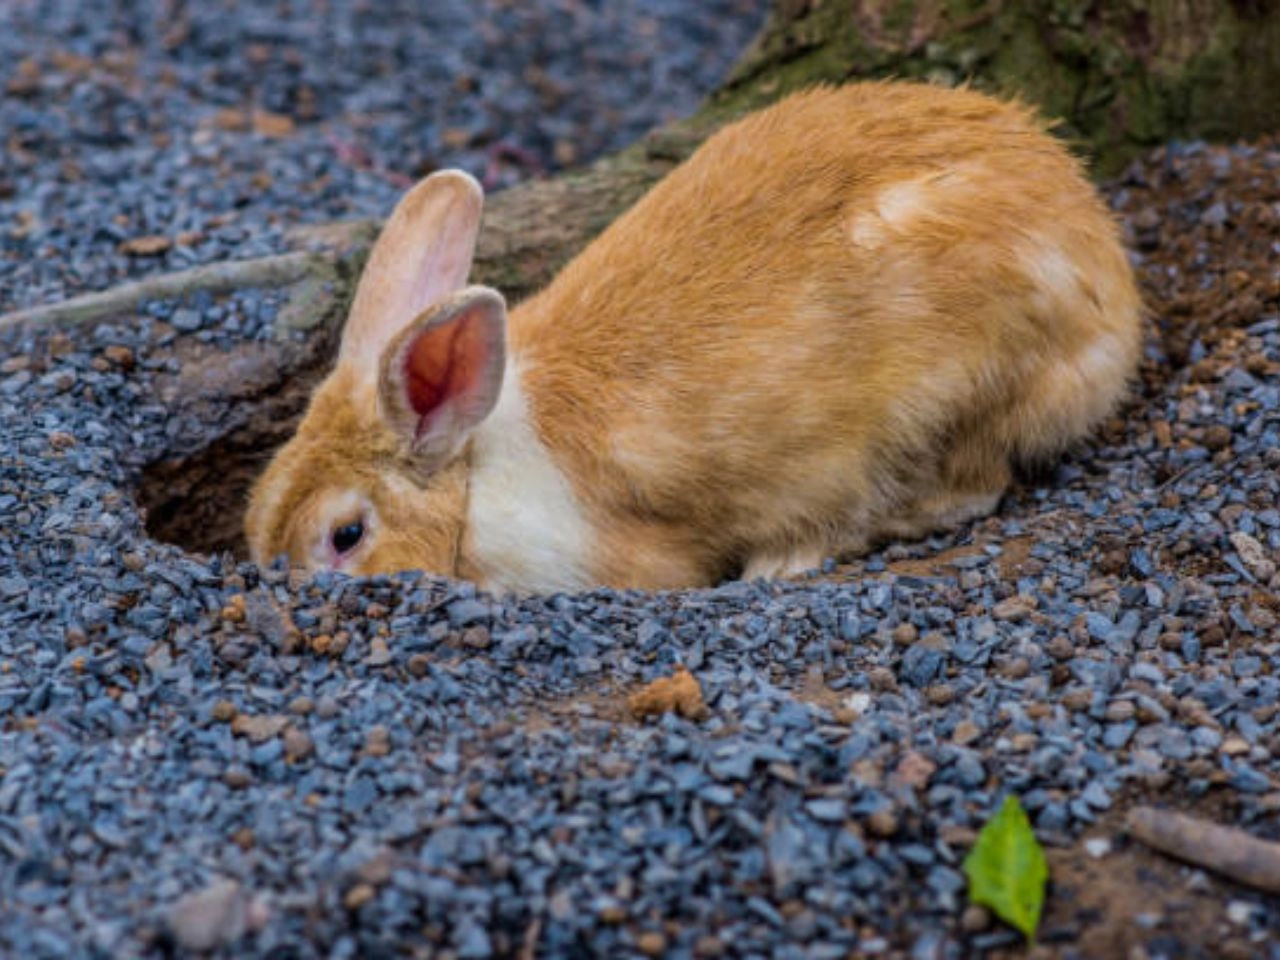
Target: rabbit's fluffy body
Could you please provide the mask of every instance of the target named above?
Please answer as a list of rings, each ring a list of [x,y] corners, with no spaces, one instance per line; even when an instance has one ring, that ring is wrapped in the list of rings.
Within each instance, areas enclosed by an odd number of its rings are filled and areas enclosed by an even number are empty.
[[[378,304],[379,291],[400,282],[386,269],[365,273],[336,370],[316,394],[304,422],[258,484],[246,524],[258,559],[286,551],[294,562],[365,572],[418,568],[469,578],[495,589],[550,590],[602,585],[653,588],[707,585],[728,577],[784,574],[814,567],[826,556],[857,552],[886,537],[915,536],[992,511],[1008,485],[1014,463],[1048,459],[1088,432],[1120,399],[1140,348],[1139,301],[1116,226],[1075,160],[1024,107],[967,91],[893,82],[808,91],[737,122],[714,136],[571,262],[547,289],[514,309],[505,330],[472,336],[476,356],[457,363],[489,405],[424,454],[413,416],[429,417],[419,397],[398,420],[397,370],[438,348],[409,348],[412,313],[466,309],[480,287],[460,291],[471,249],[445,289],[419,291],[428,301]],[[389,265],[422,238],[393,219],[378,243]],[[330,531],[357,515],[364,538],[348,556],[333,552]],[[472,372],[483,363],[503,366],[488,379]]]

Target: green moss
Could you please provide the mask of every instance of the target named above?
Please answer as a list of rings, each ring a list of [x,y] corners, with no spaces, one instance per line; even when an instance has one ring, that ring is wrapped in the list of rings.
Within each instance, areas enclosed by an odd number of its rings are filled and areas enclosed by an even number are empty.
[[[1114,173],[1138,152],[1160,142],[1187,137],[1234,139],[1280,129],[1280,7],[1219,0],[1211,4],[1171,0],[1112,0],[1041,0],[993,4],[988,0],[901,0],[883,5],[869,37],[862,31],[873,5],[825,0],[815,5],[778,0],[772,19],[721,91],[711,98],[699,118],[710,127],[799,89],[819,83],[892,76],[950,83],[965,81],[980,89],[1021,96],[1059,123],[1058,132],[1091,156],[1100,175]],[[932,23],[934,35],[921,36]]]

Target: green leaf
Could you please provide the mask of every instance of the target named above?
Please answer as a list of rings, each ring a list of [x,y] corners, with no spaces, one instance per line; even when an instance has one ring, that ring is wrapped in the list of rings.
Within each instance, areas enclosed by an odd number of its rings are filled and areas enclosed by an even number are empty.
[[[990,819],[980,832],[976,842],[963,863],[963,869],[969,881],[970,901],[989,907],[1002,919],[1023,933],[1031,942],[1040,919],[1048,873],[1047,861],[1017,796],[1009,795],[997,814]]]

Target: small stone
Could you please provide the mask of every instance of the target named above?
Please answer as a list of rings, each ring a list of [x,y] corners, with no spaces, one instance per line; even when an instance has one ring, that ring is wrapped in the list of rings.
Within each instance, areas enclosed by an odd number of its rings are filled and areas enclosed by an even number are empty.
[[[246,789],[252,782],[252,776],[247,769],[239,766],[235,766],[227,769],[223,775],[223,782],[229,787],[233,789]]]
[[[1112,549],[1103,553],[1097,560],[1097,569],[1105,575],[1115,575],[1123,572],[1128,563],[1128,553],[1122,549]]]
[[[1223,754],[1231,757],[1245,755],[1249,753],[1251,748],[1248,742],[1243,738],[1238,735],[1233,734],[1224,738],[1220,749]]]
[[[982,734],[982,729],[976,724],[969,720],[962,720],[955,727],[952,734],[952,741],[957,744],[962,746],[966,746],[978,739]]]
[[[391,743],[389,730],[384,725],[376,725],[367,730],[364,751],[367,756],[378,757],[386,756],[391,751]]]
[[[1106,707],[1105,714],[1106,721],[1113,723],[1122,723],[1130,720],[1135,716],[1136,708],[1133,702],[1129,700],[1113,700]]]
[[[1213,227],[1224,225],[1229,219],[1229,213],[1227,209],[1226,204],[1221,201],[1217,201],[1208,207],[1200,216],[1200,221],[1203,225]]]
[[[492,644],[491,634],[488,628],[484,626],[474,626],[464,630],[461,637],[461,643],[465,648],[473,650],[488,650]]]
[[[371,666],[384,666],[391,662],[392,658],[391,653],[385,640],[378,638],[374,638],[370,644],[370,651],[365,662]]]
[[[671,677],[663,677],[655,680],[628,698],[628,706],[634,716],[640,720],[673,712],[686,719],[695,720],[705,717],[707,712],[698,680],[682,665],[678,665]]]
[[[374,899],[376,895],[375,887],[367,883],[359,883],[349,889],[343,899],[343,903],[347,910],[354,912]]]
[[[1093,837],[1085,840],[1084,847],[1087,854],[1094,859],[1100,859],[1106,856],[1111,852],[1112,846],[1110,839],[1103,837]]]
[[[932,705],[939,706],[945,706],[953,702],[955,695],[953,688],[944,684],[938,684],[928,688],[925,693],[927,698]]]
[[[221,723],[227,723],[232,721],[237,715],[238,711],[234,703],[223,698],[215,703],[211,711],[211,716],[214,721]]]
[[[200,329],[203,323],[202,316],[198,311],[188,308],[180,308],[171,316],[170,323],[174,329],[181,333],[191,333]]]
[[[1202,442],[1206,449],[1215,452],[1228,448],[1232,442],[1232,432],[1230,428],[1219,424],[1215,424],[1205,429],[1203,433]]]
[[[1062,704],[1073,712],[1082,712],[1092,707],[1093,695],[1090,690],[1083,688],[1078,688],[1066,692],[1062,697]]]
[[[992,617],[998,621],[1017,622],[1024,620],[1038,608],[1038,602],[1034,596],[1019,594],[1001,601],[994,606],[991,613]]]
[[[1229,921],[1234,924],[1241,926],[1249,925],[1258,909],[1254,904],[1240,900],[1231,900],[1226,907],[1226,914]]]
[[[891,780],[908,786],[917,790],[924,790],[938,767],[935,763],[919,751],[910,751],[904,755],[891,777]]]
[[[874,811],[866,817],[866,828],[871,835],[881,838],[888,838],[896,834],[899,828],[899,819],[893,809],[888,807]]]
[[[846,696],[842,703],[842,708],[850,712],[855,720],[867,713],[873,704],[873,699],[870,694],[859,691]]]
[[[285,732],[283,738],[283,746],[286,759],[292,762],[296,762],[305,759],[314,752],[314,742],[308,733],[295,727],[289,727]]]
[[[132,370],[135,364],[135,355],[131,349],[122,345],[110,345],[103,350],[103,356],[112,364],[124,370]]]
[[[218,880],[201,890],[187,895],[175,903],[167,917],[168,926],[175,940],[183,949],[196,953],[203,953],[238,940],[249,928],[252,917],[248,898],[237,881],[223,878]]]
[[[884,667],[873,667],[867,674],[870,685],[873,691],[878,693],[897,692],[898,688],[897,678],[892,671]]]
[[[918,639],[919,633],[917,628],[909,622],[905,622],[897,625],[892,632],[891,637],[894,643],[901,646],[906,646],[912,644]]]
[[[295,122],[290,116],[256,108],[252,113],[251,124],[254,133],[269,138],[280,138],[292,135],[295,130]]]
[[[918,688],[926,688],[942,675],[945,669],[946,654],[921,643],[908,648],[902,658],[901,673],[904,680]]]
[[[1013,751],[1017,753],[1027,753],[1035,749],[1039,741],[1039,736],[1031,732],[1020,732],[1015,734],[1008,740]]]
[[[963,931],[968,934],[982,933],[991,927],[993,918],[991,912],[987,907],[977,904],[970,904],[961,915],[960,924]]]
[[[628,915],[626,909],[620,904],[616,902],[610,902],[601,907],[597,913],[597,917],[601,922],[612,925],[622,924],[626,919]]]
[[[1046,646],[1046,652],[1056,660],[1063,661],[1071,659],[1075,654],[1075,649],[1069,638],[1064,634],[1056,634]]]
[[[1276,564],[1269,558],[1265,549],[1257,539],[1247,533],[1236,532],[1229,535],[1229,540],[1244,564],[1257,579],[1264,583],[1269,583],[1276,572]]]
[[[667,950],[667,938],[659,931],[646,931],[637,938],[636,947],[644,956],[654,957],[662,956]]]
[[[119,245],[120,252],[126,255],[135,257],[154,256],[167,252],[172,246],[172,239],[162,235],[148,235],[129,239]]]
[[[226,605],[222,608],[221,615],[222,619],[235,623],[240,623],[245,620],[246,612],[246,604],[245,597],[241,594],[236,594],[231,597]]]
[[[231,728],[235,735],[245,737],[255,743],[261,743],[280,735],[288,725],[288,718],[281,715],[253,715],[241,713],[236,715],[232,721]]]
[[[998,669],[999,675],[1007,679],[1016,680],[1025,679],[1031,672],[1031,663],[1025,657],[1016,657],[1001,664]]]
[[[694,948],[695,957],[703,958],[713,958],[722,956],[725,949],[723,941],[714,935],[701,936],[695,943]]]

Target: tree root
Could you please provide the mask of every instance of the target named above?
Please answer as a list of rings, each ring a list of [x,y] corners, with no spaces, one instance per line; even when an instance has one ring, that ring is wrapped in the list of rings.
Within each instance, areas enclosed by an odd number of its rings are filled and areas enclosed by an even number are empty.
[[[1224,826],[1183,814],[1149,807],[1137,807],[1130,811],[1127,820],[1127,827],[1130,834],[1142,843],[1168,855],[1219,874],[1240,884],[1271,893],[1280,893],[1280,844],[1256,838],[1237,828]]]
[[[133,310],[144,301],[175,299],[200,290],[224,294],[238,289],[276,288],[292,284],[304,278],[326,260],[322,255],[303,252],[292,252],[254,259],[214,263],[137,280],[102,291],[86,294],[56,303],[38,306],[0,315],[0,332],[21,325],[80,325]]]

